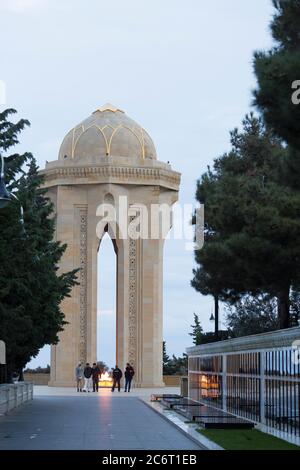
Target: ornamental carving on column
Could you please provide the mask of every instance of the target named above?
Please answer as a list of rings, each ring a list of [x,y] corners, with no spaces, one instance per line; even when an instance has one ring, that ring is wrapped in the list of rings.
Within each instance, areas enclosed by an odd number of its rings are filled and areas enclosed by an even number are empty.
[[[129,238],[129,320],[128,318],[129,324],[128,326],[129,330],[129,338],[128,359],[131,365],[135,368],[136,366],[136,348],[137,326],[137,242],[134,238]],[[130,217],[130,221],[134,219],[134,217]]]
[[[80,211],[80,272],[79,276],[80,280],[80,311],[79,316],[80,328],[79,351],[79,355],[81,363],[84,364],[86,363],[87,350],[87,208],[81,208]]]

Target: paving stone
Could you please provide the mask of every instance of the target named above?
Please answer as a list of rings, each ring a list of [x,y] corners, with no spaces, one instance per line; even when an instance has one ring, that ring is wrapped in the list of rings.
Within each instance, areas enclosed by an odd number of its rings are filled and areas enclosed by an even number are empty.
[[[132,449],[157,450],[194,450],[199,448],[196,444],[177,429],[149,408],[137,397],[130,397],[121,400],[110,397],[85,398],[81,400],[76,397],[68,396],[38,396],[32,401],[17,409],[7,416],[0,417],[0,450],[44,449],[111,450],[119,449],[124,450]]]

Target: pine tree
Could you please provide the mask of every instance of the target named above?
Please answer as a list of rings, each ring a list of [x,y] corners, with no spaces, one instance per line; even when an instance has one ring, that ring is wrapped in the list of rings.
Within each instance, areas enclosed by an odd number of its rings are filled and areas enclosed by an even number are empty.
[[[268,52],[257,52],[254,57],[254,67],[259,87],[254,91],[255,103],[262,113],[266,123],[275,133],[289,145],[289,166],[288,179],[294,186],[299,187],[300,167],[300,103],[295,98],[299,97],[300,75],[300,0],[272,0],[276,10],[271,27],[272,35],[275,42],[274,47]]]
[[[163,345],[163,375],[185,375],[187,374],[188,362],[188,358],[186,354],[185,355],[184,353],[182,357],[177,357],[173,354],[171,359],[168,355],[166,351],[166,343],[164,340]]]
[[[166,343],[167,342],[163,341],[163,375],[171,375],[170,362],[170,358],[167,353],[166,348]]]
[[[243,120],[243,133],[235,129],[231,134],[232,148],[230,152],[215,160],[213,170],[209,169],[199,180],[196,197],[198,201],[205,204],[206,223],[205,228],[205,244],[203,249],[194,253],[198,266],[194,273],[193,286],[205,295],[218,291],[222,300],[234,303],[247,294],[254,295],[265,293],[278,298],[278,312],[281,328],[287,328],[290,324],[290,293],[292,285],[298,283],[300,256],[300,192],[285,186],[282,180],[282,172],[285,164],[287,151],[264,125],[262,120],[250,115]]]
[[[195,312],[194,315],[194,323],[195,324],[191,325],[192,331],[193,332],[188,334],[193,338],[193,344],[196,346],[200,345],[202,341],[203,331],[203,329],[200,323],[199,317]]]
[[[65,273],[58,273],[60,260],[66,247],[57,242],[53,241],[55,226],[52,203],[45,196],[45,191],[40,189],[43,179],[39,174],[35,160],[31,154],[27,153],[23,155],[15,154],[6,156],[6,182],[10,190],[15,192],[24,209],[24,216],[26,236],[22,236],[22,228],[20,222],[19,212],[20,208],[17,202],[12,202],[6,207],[0,210],[0,329],[1,339],[5,341],[7,354],[7,364],[9,376],[16,370],[21,370],[32,357],[36,356],[41,348],[46,344],[54,344],[58,342],[58,333],[63,330],[65,323],[63,313],[60,308],[62,300],[69,295],[73,286],[76,282],[76,271]],[[15,110],[7,110],[0,114],[0,150],[4,155],[13,146],[18,143],[18,135],[29,122],[21,119],[16,125],[12,123],[7,119]]]
[[[257,334],[265,332],[277,330],[279,326],[277,312],[277,304],[276,299],[271,298],[267,295],[260,295],[256,297],[252,297],[247,295],[233,306],[229,306],[227,309],[226,321],[230,332],[230,337],[239,337]]]

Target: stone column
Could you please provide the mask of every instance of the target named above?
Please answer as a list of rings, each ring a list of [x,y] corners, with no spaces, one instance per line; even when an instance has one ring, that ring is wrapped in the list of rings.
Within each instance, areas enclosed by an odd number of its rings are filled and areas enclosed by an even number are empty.
[[[70,386],[74,385],[74,369],[80,355],[84,355],[84,348],[80,349],[79,355],[76,347],[79,342],[79,337],[77,340],[77,328],[78,304],[82,306],[81,312],[82,318],[85,314],[84,309],[85,288],[83,283],[83,287],[73,289],[72,296],[63,301],[61,308],[65,315],[65,320],[69,323],[59,335],[59,344],[51,347],[51,373],[49,385],[56,386]],[[84,264],[85,257],[84,250],[85,242],[84,238],[85,228],[85,221],[83,213],[81,216],[84,220],[81,221],[81,239],[78,235],[79,242],[78,242],[76,232],[76,220],[78,216],[77,209],[73,206],[74,195],[72,186],[59,186],[57,189],[57,210],[56,239],[63,244],[67,243],[67,249],[62,258],[60,265],[60,272],[66,272],[72,270],[76,267],[76,254],[78,244],[81,243],[80,255]],[[80,334],[85,335],[84,324],[83,322]]]

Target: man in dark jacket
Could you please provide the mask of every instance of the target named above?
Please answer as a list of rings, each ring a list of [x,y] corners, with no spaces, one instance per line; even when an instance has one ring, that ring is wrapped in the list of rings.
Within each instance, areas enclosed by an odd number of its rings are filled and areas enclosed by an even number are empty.
[[[86,365],[84,369],[84,386],[83,391],[89,393],[91,389],[92,385],[92,368],[91,368],[89,363],[86,363]]]
[[[121,380],[123,373],[122,375],[122,371],[118,368],[118,366],[117,364],[113,370],[112,374],[113,382],[112,390],[111,390],[113,393],[117,385],[118,387],[118,391],[119,393],[121,388],[120,381]]]
[[[133,367],[128,363],[126,364],[125,375],[125,390],[123,391],[128,392],[126,391],[130,392],[131,387],[131,383],[135,372],[134,371]]]
[[[98,392],[99,384],[99,376],[101,376],[101,372],[99,367],[98,367],[96,363],[93,363],[92,370],[93,388],[93,392]]]

